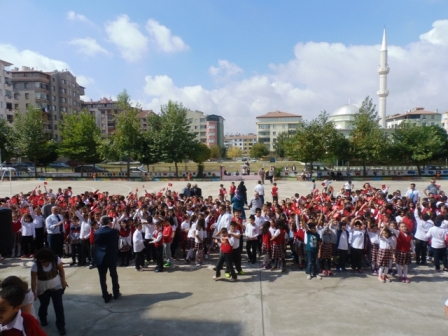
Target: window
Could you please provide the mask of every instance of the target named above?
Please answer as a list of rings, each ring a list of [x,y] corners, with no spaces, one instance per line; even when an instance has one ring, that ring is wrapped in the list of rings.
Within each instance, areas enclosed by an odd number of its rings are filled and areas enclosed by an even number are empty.
[[[4,95],[3,94],[1,88],[0,91],[0,96]]]
[[[17,99],[15,100],[19,99],[19,94],[18,93],[14,93],[14,99]]]
[[[52,100],[55,101],[56,101],[56,96],[52,96]]]
[[[422,126],[427,126],[427,123],[422,123]]]
[[[431,119],[435,119],[435,115],[431,115]]]
[[[55,86],[52,86],[52,90],[55,91]]]
[[[276,132],[274,130],[273,135],[276,135]]]
[[[272,125],[272,129],[275,129],[276,127],[276,125]]]
[[[26,108],[28,108],[30,104],[28,103],[26,103]]]
[[[66,82],[63,78],[62,80],[62,84],[66,84]]]
[[[25,99],[29,99],[29,93],[25,93]]]
[[[16,109],[20,108],[19,107],[19,104],[15,104],[14,107]],[[1,106],[0,105],[0,107],[1,107]]]
[[[28,88],[28,83],[24,83],[24,88]]]
[[[53,115],[53,119],[56,120],[57,120],[57,115]]]
[[[431,122],[432,127],[434,124],[435,126],[435,122]]]

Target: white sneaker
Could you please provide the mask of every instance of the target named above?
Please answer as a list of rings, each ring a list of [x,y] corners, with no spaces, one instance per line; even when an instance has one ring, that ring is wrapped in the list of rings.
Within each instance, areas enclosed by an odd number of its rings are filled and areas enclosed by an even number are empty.
[[[318,280],[322,280],[322,276],[318,275],[316,277]]]
[[[312,276],[308,274],[307,277],[308,280],[311,280],[312,277],[310,277]]]

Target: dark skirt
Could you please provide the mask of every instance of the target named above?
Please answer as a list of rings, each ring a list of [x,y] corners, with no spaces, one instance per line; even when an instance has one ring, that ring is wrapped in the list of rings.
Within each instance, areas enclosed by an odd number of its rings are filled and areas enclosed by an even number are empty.
[[[198,251],[202,251],[204,248],[204,244],[201,242],[197,243],[195,243],[195,245],[194,249]]]
[[[379,249],[379,244],[372,244],[370,250],[370,259],[372,264],[374,264],[376,263],[378,259]]]
[[[378,257],[377,262],[379,266],[384,267],[389,267],[389,263],[393,256],[392,251],[391,249],[382,249],[380,248],[378,253]]]
[[[269,256],[271,249],[271,247],[266,245],[267,244],[263,242],[262,244],[261,251],[261,255],[265,255],[268,254]]]
[[[21,232],[15,232],[14,235],[14,245],[19,244],[21,244],[21,240],[22,236]]]
[[[272,249],[272,259],[281,259],[285,258],[284,247],[283,245],[273,244]]]
[[[321,244],[321,248],[320,259],[331,259],[332,255],[332,244],[329,242],[324,242]]]
[[[396,264],[399,265],[407,265],[411,263],[411,254],[410,252],[406,252],[398,251],[398,249],[395,253],[396,259]]]
[[[194,249],[195,247],[195,238],[187,238],[186,248],[189,249]]]

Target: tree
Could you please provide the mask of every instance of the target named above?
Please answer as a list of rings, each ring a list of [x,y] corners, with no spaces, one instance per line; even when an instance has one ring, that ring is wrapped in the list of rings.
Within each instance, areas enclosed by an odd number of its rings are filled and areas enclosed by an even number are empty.
[[[317,118],[310,121],[305,121],[301,122],[295,132],[291,135],[282,137],[280,147],[284,149],[287,156],[293,159],[307,163],[312,166],[313,162],[321,161],[325,160],[334,155],[334,152],[336,148],[336,142],[340,139],[339,134],[334,125],[329,119],[329,115],[326,111],[322,111]]]
[[[161,106],[161,113],[158,119],[154,117],[148,119],[148,135],[152,140],[152,149],[160,156],[160,161],[169,162],[174,162],[175,166],[175,170],[176,178],[178,175],[178,164],[184,160],[190,158],[196,143],[196,135],[190,131],[190,122],[186,119],[187,109],[180,103],[174,102],[170,100],[168,104]]]
[[[57,144],[54,140],[50,140],[45,143],[45,155],[38,159],[38,163],[44,166],[45,172],[48,165],[49,164],[57,160],[59,155],[58,152],[58,142]]]
[[[17,113],[14,125],[13,133],[15,150],[17,154],[23,157],[26,157],[33,162],[35,167],[38,160],[46,155],[46,146],[47,142],[50,138],[50,134],[44,131],[44,113],[40,108],[29,105],[26,113]],[[37,177],[37,169],[35,169],[35,177]]]
[[[196,163],[198,164],[198,172],[197,177],[203,177],[204,165],[203,163],[211,157],[211,152],[212,152],[211,148],[210,148],[204,144],[199,142],[198,142],[194,144],[194,147],[192,153],[190,154],[190,158]]]
[[[147,133],[146,133],[142,135],[141,142],[141,148],[138,157],[138,159],[142,165],[146,165],[147,170],[149,171],[149,165],[152,164],[157,163],[159,158],[157,154],[151,149],[154,147],[153,140],[149,137]]]
[[[210,157],[210,158],[217,159],[221,157],[221,152],[220,148],[216,145],[214,145],[210,147],[211,152]]]
[[[446,148],[447,136],[445,131],[441,127],[425,126],[414,126],[407,122],[403,122],[397,127],[392,135],[392,153],[401,160],[406,160],[416,165],[420,177],[421,173],[421,167],[430,161],[439,158],[446,153]],[[439,131],[440,128],[442,132]]]
[[[86,163],[95,163],[99,162],[99,152],[100,130],[96,124],[95,117],[86,110],[84,110],[79,113],[65,113],[63,120],[59,124],[60,129],[61,141],[59,145],[58,152],[61,156],[66,157],[74,161],[79,161],[83,165]],[[81,168],[81,176],[83,176],[83,171]]]
[[[227,158],[227,148],[225,146],[221,146],[223,147],[220,147],[221,157],[222,158]]]
[[[117,106],[120,111],[121,112],[117,115],[115,132],[111,138],[109,144],[110,146],[108,150],[109,154],[117,156],[120,158],[125,158],[127,162],[127,171],[129,176],[130,166],[130,160],[138,157],[142,143],[140,127],[140,121],[138,115],[138,108],[132,107],[130,100],[130,97],[125,90],[117,96]]]
[[[289,131],[287,132],[283,132],[279,134],[278,135],[275,143],[274,144],[274,148],[278,157],[284,158],[286,155],[286,150],[287,144],[288,142],[295,132],[293,131]]]
[[[258,159],[269,154],[269,150],[265,144],[261,143],[256,143],[251,147],[250,152],[251,157],[258,158]]]
[[[372,102],[372,98],[366,97],[361,106],[358,114],[356,114],[352,123],[353,128],[350,133],[350,143],[353,157],[361,162],[363,167],[364,177],[366,174],[366,165],[378,162],[384,158],[389,144],[389,139],[384,131],[379,124],[379,118],[376,111],[376,107]]]
[[[0,119],[0,164],[4,161],[9,161],[10,159],[13,155],[13,130],[7,123],[5,119]]]
[[[242,156],[242,151],[240,147],[232,146],[231,146],[227,148],[227,157],[231,158],[229,159],[234,159]]]

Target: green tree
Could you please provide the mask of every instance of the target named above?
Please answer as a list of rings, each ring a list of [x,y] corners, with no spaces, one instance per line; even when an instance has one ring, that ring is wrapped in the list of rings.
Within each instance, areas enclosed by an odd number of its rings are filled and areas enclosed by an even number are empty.
[[[288,137],[284,136],[281,140],[281,145],[287,156],[295,160],[301,161],[312,166],[313,162],[322,161],[326,160],[333,155],[336,148],[336,142],[340,139],[338,131],[335,128],[333,122],[329,121],[329,116],[326,111],[322,111],[317,118],[310,121],[304,121],[299,124],[295,132]]]
[[[149,165],[157,163],[159,160],[157,153],[153,150],[154,146],[153,139],[150,138],[147,133],[146,133],[142,135],[141,142],[141,148],[138,156],[138,160],[139,160],[141,164],[146,165],[147,170],[149,171]]]
[[[86,110],[84,110],[79,113],[65,113],[63,120],[59,124],[61,139],[58,150],[58,152],[61,156],[66,157],[74,161],[79,161],[83,165],[86,163],[95,163],[99,162],[99,152],[100,130],[96,124],[95,117]],[[81,168],[81,176],[83,176],[83,172]]]
[[[140,121],[138,115],[138,108],[131,106],[130,97],[124,89],[117,97],[117,106],[120,111],[116,119],[116,126],[115,131],[109,142],[108,148],[103,145],[103,149],[107,149],[105,152],[112,156],[116,156],[120,158],[124,157],[127,162],[127,169],[128,175],[130,170],[130,160],[138,157],[139,155],[142,143],[142,135],[140,129]]]
[[[366,165],[376,163],[385,158],[389,144],[389,139],[386,133],[379,125],[379,118],[376,111],[376,107],[372,102],[372,98],[366,97],[361,106],[358,114],[356,114],[352,123],[353,128],[350,133],[350,146],[353,158],[359,161],[363,167],[364,177],[366,174]]]
[[[192,153],[191,151],[190,157],[194,162],[198,164],[198,173],[197,177],[201,177],[203,176],[204,166],[204,162],[210,158],[212,150],[207,146],[202,143],[198,142],[194,144],[194,147]]]
[[[13,130],[7,123],[5,119],[0,119],[0,164],[4,161],[9,161],[10,159],[13,155]]]
[[[41,157],[38,159],[38,163],[44,166],[45,172],[47,171],[47,165],[57,160],[59,155],[58,152],[58,142],[57,144],[54,140],[50,140],[45,143],[45,155]]]
[[[223,147],[220,147],[221,157],[222,158],[227,158],[227,148],[225,146],[221,146]]]
[[[175,164],[175,173],[178,177],[178,164],[184,160],[190,158],[196,142],[196,135],[190,131],[190,122],[186,119],[187,109],[180,103],[169,101],[168,104],[162,106],[159,118],[148,118],[148,133],[152,140],[152,149],[158,153],[161,161]]]
[[[274,144],[274,148],[277,156],[282,158],[286,157],[286,150],[288,142],[295,132],[294,131],[291,131],[287,132],[283,132],[279,134],[278,135],[275,143]]]
[[[29,105],[27,109],[26,113],[17,113],[15,119],[13,133],[15,150],[18,155],[25,157],[32,161],[35,167],[38,160],[46,155],[46,146],[47,142],[50,138],[50,134],[44,131],[44,120],[45,116],[40,108]],[[37,177],[37,168],[35,171],[35,177]]]
[[[242,156],[242,151],[240,147],[232,146],[231,146],[227,148],[227,157],[233,160],[234,159]]]
[[[446,153],[446,132],[442,129],[443,133],[439,131],[440,127],[424,126],[414,126],[407,122],[403,122],[397,127],[392,135],[392,153],[401,160],[406,160],[416,165],[420,177],[421,173],[421,167],[430,161],[439,158]]]
[[[258,158],[258,159],[269,154],[269,150],[265,144],[261,143],[256,143],[251,147],[250,152],[251,157]]]
[[[210,153],[210,158],[217,159],[221,157],[221,152],[220,148],[216,145],[214,145],[210,147],[211,155]]]

